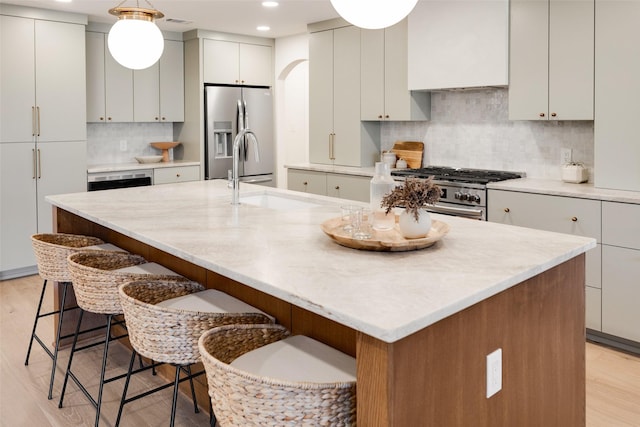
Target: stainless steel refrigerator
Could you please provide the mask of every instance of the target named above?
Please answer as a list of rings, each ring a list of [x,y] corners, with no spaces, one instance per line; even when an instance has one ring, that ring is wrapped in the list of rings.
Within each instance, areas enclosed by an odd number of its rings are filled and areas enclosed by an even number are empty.
[[[232,168],[232,154],[233,142],[242,123],[256,135],[259,148],[259,161],[256,161],[253,144],[246,140],[240,143],[239,177],[242,182],[248,182],[271,186],[275,186],[274,174],[275,164],[275,148],[273,130],[273,98],[271,88],[262,87],[205,85],[205,179],[227,179]]]

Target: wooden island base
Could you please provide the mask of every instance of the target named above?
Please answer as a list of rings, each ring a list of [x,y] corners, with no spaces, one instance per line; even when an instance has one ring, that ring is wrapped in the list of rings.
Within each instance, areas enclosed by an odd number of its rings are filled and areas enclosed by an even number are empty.
[[[394,343],[386,343],[188,262],[58,208],[54,208],[56,232],[92,235],[165,266],[193,280],[235,296],[269,313],[295,334],[309,335],[357,358],[357,416],[359,426],[508,427],[585,427],[585,393],[584,254],[572,259]],[[486,398],[486,356],[498,348],[502,349],[502,390],[490,398]],[[208,397],[204,378],[199,378],[198,389],[200,402],[205,402]],[[65,315],[68,329],[77,320]]]

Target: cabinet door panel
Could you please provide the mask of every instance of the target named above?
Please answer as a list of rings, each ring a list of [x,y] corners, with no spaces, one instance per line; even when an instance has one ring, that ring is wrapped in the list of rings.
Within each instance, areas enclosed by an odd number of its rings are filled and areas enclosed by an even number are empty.
[[[334,64],[333,55],[333,31],[325,31],[316,33],[311,33],[309,37],[309,154],[310,162],[315,163],[331,164],[329,157],[330,136],[333,131],[333,68]]]
[[[154,185],[171,183],[175,183],[191,181],[195,181],[199,179],[200,175],[199,166],[185,166],[181,167],[158,168],[154,169]]]
[[[385,30],[361,30],[361,96],[361,120],[383,120],[385,109],[385,92],[383,89],[385,86],[385,52],[384,48],[385,40]]]
[[[603,202],[602,209],[603,224],[602,227],[602,240],[604,244],[625,247],[640,250],[640,205],[611,202]]]
[[[384,52],[385,59],[384,90],[385,115],[390,120],[411,120],[411,108],[410,93],[408,87],[408,43],[407,39],[408,25],[408,20],[404,19],[394,26],[385,29]],[[427,117],[419,117],[416,119],[424,119]]]
[[[586,316],[586,327],[593,330],[600,331],[602,330],[602,304],[601,289],[589,287],[588,286],[585,288],[586,292],[585,296],[586,298],[585,302]]]
[[[549,24],[549,113],[551,119],[566,120],[593,120],[594,97],[594,0],[568,1],[551,0],[550,5]]]
[[[289,169],[288,172],[288,189],[291,190],[314,194],[323,195],[327,195],[327,185],[326,174],[322,172],[310,171],[304,171]]]
[[[239,76],[242,84],[250,85],[269,86],[273,86],[272,48],[268,46],[257,45],[240,43],[239,48]]]
[[[22,143],[2,143],[0,147],[0,235],[0,272],[30,266],[36,264],[31,245],[30,236],[37,233],[36,200],[36,182],[37,168],[35,164],[35,145]]]
[[[0,142],[33,142],[33,114],[32,110],[36,104],[35,95],[34,20],[9,16],[0,16],[0,51],[2,55],[0,62],[0,114]]]
[[[105,94],[105,34],[97,32],[86,32],[86,49],[87,73],[86,77],[87,81],[87,122],[93,122],[104,123],[106,120],[105,107],[106,103]]]
[[[638,250],[622,248],[604,245],[602,254],[603,264],[602,311],[602,332],[639,342],[640,338],[640,292],[640,251]]]
[[[160,116],[159,108],[160,102],[160,97],[159,62],[145,69],[133,71],[133,88],[134,122],[160,122]]]
[[[85,25],[37,20],[35,26],[36,42],[35,46],[36,62],[36,101],[39,108],[39,141],[86,141],[86,70],[85,47]]]
[[[105,70],[106,122],[133,122],[133,71],[120,65],[113,57],[105,47]]]
[[[80,192],[86,191],[87,181],[86,142],[82,141],[72,142],[38,143],[40,157],[38,187],[38,233],[47,233],[52,231],[52,207],[44,198],[49,195]],[[65,170],[61,174],[61,169]]]
[[[161,121],[172,122],[184,122],[184,49],[183,42],[170,40],[165,40],[165,47],[164,52],[159,62],[160,72],[159,71],[160,85],[160,111]]]
[[[368,202],[370,197],[370,179],[371,178],[328,173],[327,176],[327,196],[359,201]]]
[[[549,9],[548,0],[511,0],[510,4],[509,93],[509,120],[546,120],[548,105],[548,70],[549,62],[548,57],[549,35],[548,17]],[[544,113],[545,117],[540,117],[540,113]]]
[[[231,42],[215,40],[204,40],[203,45],[203,71],[204,83],[239,84],[239,46],[237,42]]]
[[[333,111],[334,123],[334,137],[335,164],[350,166],[361,166],[360,103],[360,29],[356,27],[345,27],[334,30],[334,41],[333,45],[334,53],[333,71],[334,79],[333,89],[334,93]]]

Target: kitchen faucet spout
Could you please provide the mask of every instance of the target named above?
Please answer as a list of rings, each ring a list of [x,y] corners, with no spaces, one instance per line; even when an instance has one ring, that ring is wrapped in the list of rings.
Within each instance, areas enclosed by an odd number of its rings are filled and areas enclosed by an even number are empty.
[[[232,158],[233,156],[232,177],[232,189],[233,193],[232,198],[232,205],[239,205],[239,167],[240,145],[245,139],[245,137],[252,139],[254,148],[256,162],[260,162],[259,155],[259,146],[257,138],[254,132],[247,128],[240,130],[233,141]]]

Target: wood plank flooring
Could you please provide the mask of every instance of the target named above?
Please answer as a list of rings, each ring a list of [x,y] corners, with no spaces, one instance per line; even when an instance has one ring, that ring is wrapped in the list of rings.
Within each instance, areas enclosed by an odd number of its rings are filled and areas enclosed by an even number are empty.
[[[61,351],[52,401],[46,399],[51,362],[42,349],[35,343],[29,366],[24,366],[25,353],[42,282],[38,275],[0,282],[0,426],[51,426],[60,427],[93,425],[95,410],[73,383],[69,382],[63,409],[57,407],[69,350]],[[586,343],[586,355],[587,427],[640,427],[640,358],[591,343]],[[167,426],[171,403],[171,388],[126,405],[121,426]],[[96,348],[77,354],[77,374],[86,380],[90,391],[96,391],[102,348]],[[122,379],[105,386],[101,426],[114,426],[123,383]],[[208,426],[208,415],[205,411],[195,414],[191,401],[183,395],[179,397],[176,421],[177,426]],[[107,364],[108,376],[125,371],[130,353],[123,345],[114,344]],[[163,380],[144,372],[133,379],[132,390],[146,390],[153,384],[161,384]],[[39,333],[48,343],[53,339],[53,318],[41,319]],[[52,293],[46,296],[47,307],[51,309]],[[208,402],[200,402],[201,406]]]

